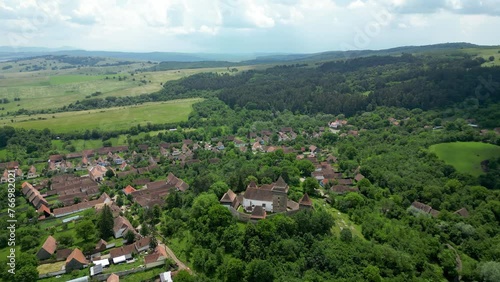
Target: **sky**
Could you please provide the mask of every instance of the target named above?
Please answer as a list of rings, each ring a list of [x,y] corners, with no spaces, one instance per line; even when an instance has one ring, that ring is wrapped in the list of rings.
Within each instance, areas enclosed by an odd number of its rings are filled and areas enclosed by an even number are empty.
[[[497,30],[500,25],[500,0],[22,0],[0,0],[0,46],[30,46],[56,48],[67,46],[74,48],[91,50],[126,51],[144,52],[149,51],[174,52],[236,53],[310,53],[337,50],[383,49],[400,46],[421,45],[450,42],[467,42],[484,45],[500,45],[500,37]]]

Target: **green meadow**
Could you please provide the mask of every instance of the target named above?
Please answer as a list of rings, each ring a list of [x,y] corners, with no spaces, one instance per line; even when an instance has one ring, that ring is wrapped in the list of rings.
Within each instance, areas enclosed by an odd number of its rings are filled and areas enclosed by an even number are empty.
[[[485,160],[497,157],[500,157],[500,146],[478,142],[456,142],[452,143],[443,143],[430,146],[429,150],[437,155],[442,160],[446,163],[453,166],[457,171],[470,174],[474,176],[478,176],[484,173],[481,167],[481,162]]]
[[[0,120],[0,126],[7,125],[30,129],[42,129],[47,128],[57,132],[70,132],[96,129],[109,130],[115,130],[126,129],[139,124],[144,125],[148,123],[156,124],[163,123],[173,123],[187,120],[189,114],[192,110],[192,105],[203,99],[183,99],[164,102],[148,103],[132,106],[92,110],[86,111],[66,112],[54,114],[46,114],[27,116],[20,116],[13,119],[13,122],[8,119]]]

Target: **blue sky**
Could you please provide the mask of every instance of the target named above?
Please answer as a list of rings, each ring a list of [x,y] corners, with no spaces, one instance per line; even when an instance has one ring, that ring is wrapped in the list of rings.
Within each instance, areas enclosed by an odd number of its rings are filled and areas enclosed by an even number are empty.
[[[67,46],[91,50],[196,52],[225,53],[279,52],[288,53],[307,53],[334,50],[361,49],[381,49],[406,45],[422,45],[447,42],[468,42],[487,45],[498,45],[500,40],[497,29],[500,25],[500,0],[299,0],[85,0],[0,0],[0,45],[16,47],[21,46],[56,47]]]

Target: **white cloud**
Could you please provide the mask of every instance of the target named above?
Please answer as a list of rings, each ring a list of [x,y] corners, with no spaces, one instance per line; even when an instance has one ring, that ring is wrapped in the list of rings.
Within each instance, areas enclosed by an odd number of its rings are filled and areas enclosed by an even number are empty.
[[[72,1],[56,0],[0,0],[0,45],[10,45],[7,34],[26,39],[19,44],[57,47],[71,45],[79,48],[117,50],[199,51],[216,52],[231,52],[278,51],[309,52],[340,49],[342,45],[354,46],[355,40],[364,36],[368,38],[363,47],[374,49],[410,44],[415,45],[451,41],[468,41],[491,44],[500,43],[490,34],[495,34],[494,27],[499,26],[500,9],[496,0],[467,1],[459,0],[437,0],[433,1],[411,0],[167,0],[76,0]],[[387,19],[383,25],[377,16],[383,12]]]

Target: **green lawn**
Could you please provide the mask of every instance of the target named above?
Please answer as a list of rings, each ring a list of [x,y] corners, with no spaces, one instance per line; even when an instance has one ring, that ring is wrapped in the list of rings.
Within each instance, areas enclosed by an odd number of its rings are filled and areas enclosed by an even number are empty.
[[[163,267],[156,267],[145,271],[127,275],[122,277],[120,277],[120,281],[123,282],[128,282],[147,281],[154,281],[157,279],[159,279],[159,275],[167,270]]]
[[[485,160],[497,157],[500,157],[500,146],[478,142],[456,142],[452,143],[443,143],[430,146],[429,150],[437,155],[442,160],[446,163],[452,165],[457,171],[470,174],[474,176],[478,176],[484,173],[481,167],[481,162]]]
[[[13,123],[5,120],[0,122],[0,126],[5,125],[30,129],[41,129],[48,128],[58,132],[70,132],[96,129],[109,130],[113,130],[126,129],[139,124],[146,125],[148,122],[153,124],[164,123],[173,123],[186,120],[192,109],[193,104],[203,99],[184,99],[164,102],[150,103],[135,106],[121,107],[83,111],[38,115],[29,117],[25,116],[15,118]],[[41,118],[44,120],[37,120]]]
[[[498,46],[494,46],[496,47],[489,47],[471,48],[463,49],[462,51],[477,57],[481,57],[485,59],[487,61],[481,65],[484,67],[499,66],[500,64],[500,47]],[[491,57],[492,55],[495,59],[493,61],[489,61],[489,57]]]

